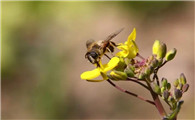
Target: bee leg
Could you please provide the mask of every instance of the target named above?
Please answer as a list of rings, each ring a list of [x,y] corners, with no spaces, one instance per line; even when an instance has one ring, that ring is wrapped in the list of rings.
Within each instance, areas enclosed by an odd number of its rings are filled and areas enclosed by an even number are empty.
[[[115,47],[119,46],[115,43],[116,42],[110,41],[113,46]]]
[[[108,52],[110,52],[113,57],[115,56],[111,53],[114,52],[109,49],[110,48],[106,48]]]
[[[109,59],[111,59],[107,54],[103,54]]]

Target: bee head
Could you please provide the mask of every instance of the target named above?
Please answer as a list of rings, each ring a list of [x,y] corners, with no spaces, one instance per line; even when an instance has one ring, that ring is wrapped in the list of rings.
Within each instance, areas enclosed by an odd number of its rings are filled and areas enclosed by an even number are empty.
[[[86,58],[93,64],[97,63],[99,58],[98,52],[97,54],[95,51],[89,51],[91,52],[87,52],[85,56],[85,58]]]

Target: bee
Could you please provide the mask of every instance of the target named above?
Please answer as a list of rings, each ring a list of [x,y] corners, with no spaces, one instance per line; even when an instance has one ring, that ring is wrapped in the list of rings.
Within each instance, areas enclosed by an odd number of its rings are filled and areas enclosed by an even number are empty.
[[[113,41],[110,40],[112,39],[118,35],[124,28],[121,29],[111,34],[104,40],[94,41],[96,40],[90,39],[86,42],[87,52],[85,55],[85,58],[89,60],[92,64],[96,64],[98,68],[99,66],[100,68],[99,62],[102,56],[104,55],[110,59],[110,58],[106,53],[106,52],[110,52],[112,54],[114,51],[114,47],[118,47],[117,46]]]

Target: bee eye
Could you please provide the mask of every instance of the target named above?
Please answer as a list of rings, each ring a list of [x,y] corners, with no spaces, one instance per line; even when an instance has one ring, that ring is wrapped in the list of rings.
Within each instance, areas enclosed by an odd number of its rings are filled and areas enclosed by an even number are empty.
[[[98,54],[96,52],[90,52],[91,58],[92,56],[95,60],[98,56]]]

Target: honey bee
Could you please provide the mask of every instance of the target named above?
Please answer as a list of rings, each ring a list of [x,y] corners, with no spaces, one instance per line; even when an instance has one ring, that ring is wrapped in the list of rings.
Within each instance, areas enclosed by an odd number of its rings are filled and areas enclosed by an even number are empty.
[[[94,41],[96,40],[90,39],[86,42],[87,52],[85,55],[85,59],[86,57],[92,64],[96,64],[98,68],[100,66],[99,63],[100,60],[103,55],[104,55],[110,59],[110,58],[107,54],[106,56],[106,52],[110,52],[112,54],[114,51],[114,47],[118,46],[112,41],[110,40],[112,39],[120,33],[124,28],[121,29],[111,34],[104,40]]]

